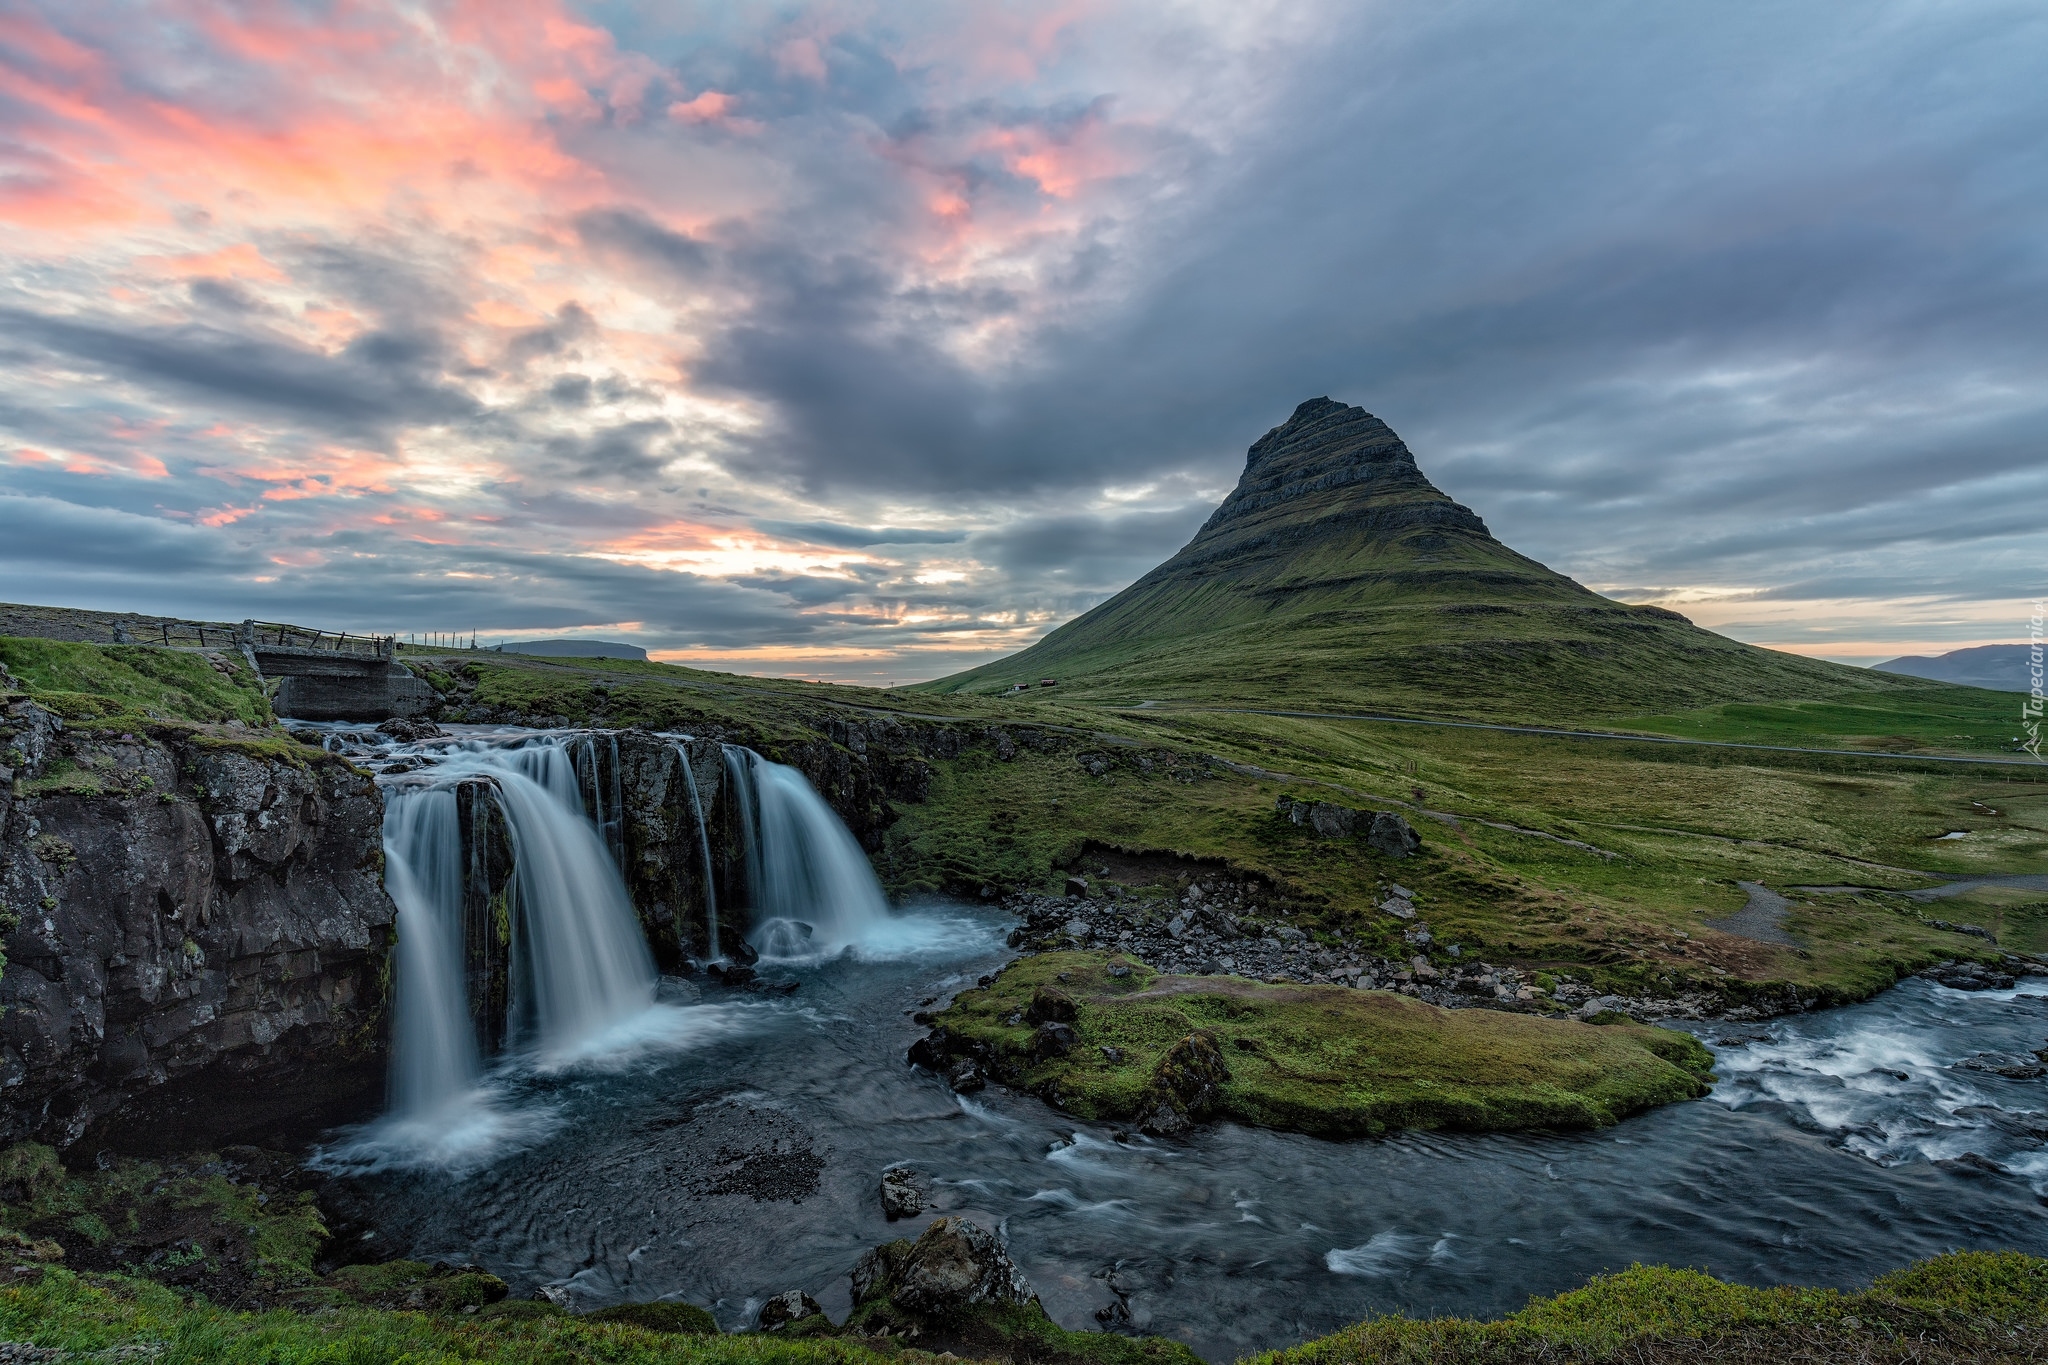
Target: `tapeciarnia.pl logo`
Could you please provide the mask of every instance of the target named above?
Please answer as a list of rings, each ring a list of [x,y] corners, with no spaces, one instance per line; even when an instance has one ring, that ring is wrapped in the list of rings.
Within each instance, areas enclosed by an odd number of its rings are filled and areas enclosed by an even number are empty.
[[[2029,693],[2022,705],[2022,722],[2028,738],[2022,748],[2041,762],[2042,722],[2044,707],[2044,599],[2035,599],[2030,620]]]

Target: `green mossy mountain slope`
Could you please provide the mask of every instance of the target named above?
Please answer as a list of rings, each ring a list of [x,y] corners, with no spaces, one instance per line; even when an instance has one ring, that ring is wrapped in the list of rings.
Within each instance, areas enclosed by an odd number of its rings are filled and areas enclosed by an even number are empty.
[[[1052,676],[1068,700],[1342,707],[1493,719],[1584,719],[1748,701],[1881,692],[1926,684],[1758,648],[1696,627],[1677,613],[1608,600],[1497,541],[1478,516],[1431,485],[1396,434],[1364,410],[1318,397],[1251,446],[1240,483],[1185,548],[1119,594],[1016,655],[924,686],[938,692],[993,692]]]

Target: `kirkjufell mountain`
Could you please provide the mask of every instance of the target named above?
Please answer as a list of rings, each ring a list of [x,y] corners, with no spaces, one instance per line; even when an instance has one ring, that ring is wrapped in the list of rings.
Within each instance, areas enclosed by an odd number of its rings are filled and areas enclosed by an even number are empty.
[[[1678,612],[1611,601],[1499,542],[1479,516],[1432,485],[1398,435],[1371,413],[1324,397],[1307,401],[1250,447],[1240,483],[1183,549],[1118,594],[1015,656],[929,684],[934,690],[986,692],[1055,677],[1063,696],[1107,700],[1195,700],[1255,706],[1350,707],[1493,718],[1635,714],[1739,700],[1764,700],[1925,686],[1744,644],[1695,626]]]

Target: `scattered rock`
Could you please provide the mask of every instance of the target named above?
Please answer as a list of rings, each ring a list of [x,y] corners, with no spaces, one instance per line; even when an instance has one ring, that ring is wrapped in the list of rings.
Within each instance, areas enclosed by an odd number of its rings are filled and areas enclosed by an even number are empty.
[[[756,981],[756,972],[751,966],[729,962],[712,962],[707,969],[708,974],[720,980],[726,985],[736,987],[744,987]]]
[[[1391,857],[1404,858],[1420,851],[1421,838],[1405,818],[1393,812],[1381,812],[1374,816],[1366,838],[1368,846]]]
[[[1228,1067],[1212,1033],[1196,1032],[1175,1043],[1161,1058],[1153,1072],[1146,1099],[1146,1117],[1139,1123],[1142,1130],[1158,1136],[1177,1136],[1185,1133],[1215,1110],[1221,1100],[1221,1087],[1229,1081]]]
[[[757,1320],[758,1330],[773,1331],[793,1323],[822,1314],[823,1310],[814,1298],[802,1290],[790,1290],[766,1300],[760,1310]]]
[[[445,737],[447,733],[431,721],[394,718],[383,722],[377,727],[377,731],[402,743],[413,743],[428,739]]]
[[[881,1178],[879,1190],[881,1202],[886,1217],[892,1220],[914,1216],[923,1211],[925,1204],[923,1193],[915,1184],[914,1172],[907,1168],[897,1167],[884,1172]]]
[[[1034,992],[1033,997],[1025,1013],[1025,1022],[1033,1024],[1056,1023],[1071,1023],[1077,1016],[1077,1008],[1071,996],[1055,987],[1041,985]]]
[[[936,1219],[913,1243],[898,1241],[865,1252],[851,1273],[856,1306],[884,1296],[911,1313],[939,1317],[981,1304],[1029,1304],[1037,1299],[1026,1278],[991,1232],[961,1217]]]
[[[2016,985],[2018,979],[2010,974],[1974,961],[1949,961],[1928,968],[1919,974],[1951,989],[1970,991],[2010,989]]]
[[[974,1058],[960,1058],[946,1070],[946,1078],[951,1089],[958,1093],[970,1093],[985,1088],[987,1078],[982,1066]]]
[[[1954,1063],[1954,1069],[1967,1070],[1996,1075],[2010,1079],[2034,1079],[2048,1074],[2048,1063],[2033,1055],[1992,1052],[1982,1052]]]
[[[1077,876],[1070,876],[1065,879],[1064,890],[1067,896],[1077,898],[1084,898],[1088,896],[1089,890],[1088,884],[1084,877]]]
[[[1035,1060],[1041,1061],[1067,1054],[1080,1043],[1079,1035],[1069,1023],[1049,1022],[1039,1026],[1031,1039],[1031,1054]]]
[[[1949,1170],[1957,1174],[1969,1176],[2003,1176],[2011,1173],[2005,1166],[1976,1152],[1966,1152],[1957,1157],[1948,1159],[1937,1159],[1932,1164]]]

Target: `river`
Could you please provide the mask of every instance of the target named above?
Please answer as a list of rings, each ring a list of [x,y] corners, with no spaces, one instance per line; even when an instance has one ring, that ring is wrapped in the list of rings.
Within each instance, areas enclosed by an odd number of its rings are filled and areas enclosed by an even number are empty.
[[[1522,1136],[1415,1135],[1337,1143],[1220,1124],[1185,1142],[1117,1141],[1108,1126],[1080,1123],[1030,1097],[993,1089],[964,1098],[904,1062],[916,1009],[1000,966],[1008,922],[976,908],[925,904],[873,926],[848,956],[776,970],[801,982],[789,996],[665,983],[658,1002],[568,1057],[500,1060],[456,1120],[427,1133],[374,1126],[334,1137],[320,1157],[382,1247],[486,1266],[524,1292],[557,1284],[581,1307],[675,1295],[710,1307],[726,1328],[745,1327],[766,1295],[802,1287],[839,1317],[849,1305],[846,1272],[865,1248],[918,1227],[884,1220],[875,1189],[885,1167],[912,1166],[941,1210],[970,1212],[1000,1227],[1053,1317],[1071,1328],[1095,1328],[1099,1315],[1183,1340],[1215,1361],[1325,1333],[1377,1310],[1491,1316],[1637,1261],[1696,1266],[1742,1282],[1851,1285],[1948,1248],[2014,1248],[2048,1255],[2048,1083],[1955,1066],[1978,1053],[2028,1054],[2048,1043],[2048,981],[2024,980],[2017,990],[1962,993],[1916,978],[1861,1006],[1737,1027],[1697,1026],[1717,1052],[1719,1081],[1710,1098],[1664,1108],[1600,1133]]]

